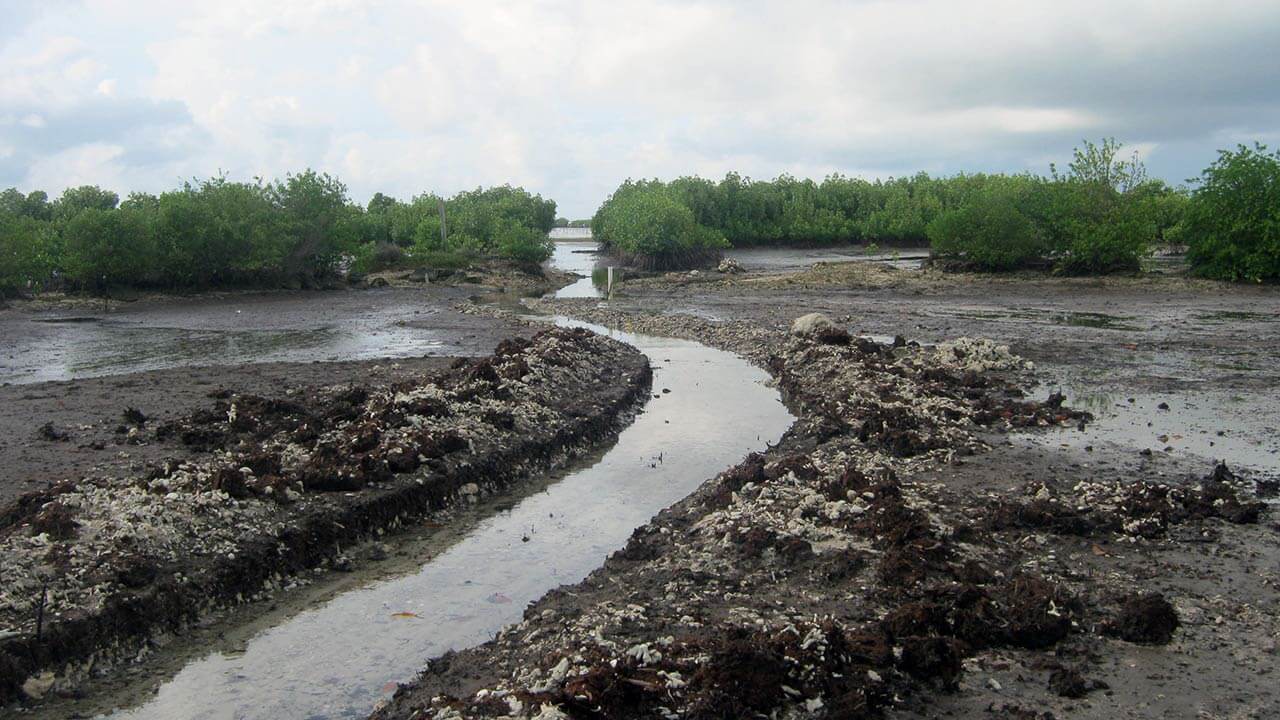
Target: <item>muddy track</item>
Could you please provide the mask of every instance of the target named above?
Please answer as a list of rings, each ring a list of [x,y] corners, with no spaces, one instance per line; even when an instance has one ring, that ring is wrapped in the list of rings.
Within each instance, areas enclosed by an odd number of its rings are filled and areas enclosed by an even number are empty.
[[[156,634],[178,631],[210,610],[267,594],[291,574],[340,560],[342,547],[560,465],[589,446],[615,436],[629,413],[646,399],[652,375],[645,357],[628,346],[580,331],[549,330],[532,339],[505,343],[493,357],[461,362],[443,376],[403,384],[382,395],[345,387],[306,400],[229,396],[227,401],[159,431],[180,434],[184,441],[214,442],[218,460],[169,464],[139,478],[88,480],[35,494],[7,514],[0,540],[5,546],[3,624],[14,628],[0,642],[0,704],[73,688],[80,677],[115,661],[134,658]],[[178,524],[212,522],[234,534],[176,551],[165,543],[169,505],[194,511]],[[154,509],[155,537],[134,537],[130,520],[116,527],[107,516],[121,496]],[[306,449],[294,466],[282,457]],[[216,508],[208,518],[200,519],[200,508]]]
[[[833,718],[993,713],[1004,717],[1047,718],[1057,712],[1095,717],[1150,717],[1277,707],[1274,695],[1251,690],[1249,671],[1265,672],[1266,656],[1249,653],[1250,636],[1277,632],[1272,575],[1254,570],[1258,562],[1274,566],[1280,547],[1257,493],[1268,489],[1212,463],[1172,465],[1098,452],[1085,464],[1002,443],[1009,430],[1089,422],[1057,397],[1040,403],[1025,400],[1025,365],[996,345],[970,342],[929,349],[851,338],[838,328],[789,339],[739,323],[709,324],[690,317],[639,316],[599,308],[583,318],[646,332],[691,336],[765,360],[799,420],[778,446],[727,471],[635,532],[627,546],[581,584],[551,592],[489,644],[434,659],[416,683],[403,688],[374,718],[540,717],[743,717],[757,714]],[[1145,663],[1158,668],[1191,667],[1222,690],[1217,694],[1144,672]],[[1217,625],[1226,634],[1205,636],[1204,615],[1234,607]],[[1214,597],[1212,586],[1235,580],[1236,604]],[[1224,644],[1245,675],[1223,667]]]

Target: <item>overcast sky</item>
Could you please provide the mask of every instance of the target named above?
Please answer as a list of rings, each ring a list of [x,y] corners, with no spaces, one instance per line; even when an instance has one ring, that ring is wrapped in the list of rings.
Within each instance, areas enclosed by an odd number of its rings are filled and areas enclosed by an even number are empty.
[[[172,189],[184,179],[226,172],[234,179],[269,178],[310,167],[338,175],[360,202],[378,190],[401,197],[512,182],[559,201],[562,216],[585,217],[625,177],[721,176],[732,169],[760,179],[784,172],[817,178],[835,172],[874,178],[916,172],[1047,170],[1049,161],[1064,162],[1079,139],[1114,136],[1143,153],[1151,173],[1177,183],[1198,174],[1218,149],[1256,140],[1280,145],[1280,1],[1208,1],[820,2],[706,1],[362,2],[343,0],[4,2],[0,12],[0,186],[58,191],[89,182],[121,191]]]

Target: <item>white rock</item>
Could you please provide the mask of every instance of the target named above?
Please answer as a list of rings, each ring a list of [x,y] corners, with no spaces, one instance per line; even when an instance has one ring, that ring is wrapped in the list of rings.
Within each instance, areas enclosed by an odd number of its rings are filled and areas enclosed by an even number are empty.
[[[556,706],[551,704],[543,704],[540,709],[537,715],[533,716],[533,720],[567,720],[568,716]]]
[[[41,674],[29,677],[22,685],[22,692],[29,698],[33,700],[40,700],[45,696],[55,683],[56,677],[53,672],[45,672]]]
[[[810,335],[820,330],[837,328],[836,324],[826,315],[819,313],[809,313],[798,318],[792,323],[791,332],[792,336],[802,337]]]

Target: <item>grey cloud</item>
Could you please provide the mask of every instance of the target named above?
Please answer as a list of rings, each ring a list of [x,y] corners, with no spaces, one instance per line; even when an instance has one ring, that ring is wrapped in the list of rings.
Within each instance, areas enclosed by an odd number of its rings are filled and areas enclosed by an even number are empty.
[[[11,117],[19,119],[32,115],[38,115],[44,123],[36,128],[19,122],[0,126],[0,144],[11,146],[15,152],[0,167],[0,185],[12,185],[21,182],[28,166],[41,158],[83,145],[95,143],[118,145],[125,149],[119,163],[140,167],[155,166],[187,157],[208,134],[194,125],[194,120],[183,104],[175,101],[128,98],[93,97],[69,107],[52,110],[36,107],[12,108]],[[174,130],[180,130],[184,141],[177,146],[160,141]]]

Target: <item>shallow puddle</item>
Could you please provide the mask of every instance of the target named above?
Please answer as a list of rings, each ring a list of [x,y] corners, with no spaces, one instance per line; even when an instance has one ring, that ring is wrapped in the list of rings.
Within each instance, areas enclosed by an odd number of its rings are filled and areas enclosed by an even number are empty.
[[[425,354],[456,354],[456,334],[431,328],[426,321],[432,313],[390,292],[373,290],[355,300],[351,296],[317,295],[313,302],[322,304],[340,296],[345,302],[330,313],[319,307],[299,318],[297,297],[281,296],[227,300],[189,306],[178,304],[157,310],[101,316],[45,317],[23,320],[13,327],[12,345],[0,354],[0,382],[20,384],[129,373],[184,366],[225,365],[270,362],[321,362],[421,356]]]
[[[1265,425],[1266,419],[1259,417],[1258,398],[1238,393],[1214,391],[1151,394],[1137,393],[1101,393],[1084,388],[1061,388],[1069,406],[1090,411],[1096,418],[1082,431],[1074,428],[1022,434],[1038,444],[1081,448],[1109,444],[1157,453],[1191,454],[1211,460],[1223,460],[1233,467],[1251,468],[1268,474],[1280,472],[1280,431]]]
[[[767,374],[737,356],[693,342],[631,334],[559,319],[560,324],[584,326],[637,346],[648,356],[654,369],[653,398],[604,456],[504,511],[480,521],[473,531],[413,573],[341,594],[256,635],[233,650],[219,649],[185,666],[143,705],[109,715],[117,719],[238,718],[364,718],[379,698],[390,696],[396,683],[412,679],[427,660],[448,650],[482,643],[505,625],[520,620],[525,606],[556,586],[581,580],[626,541],[635,528],[750,452],[777,440],[793,420],[766,382]]]
[[[733,248],[724,252],[725,257],[734,259],[749,271],[781,272],[807,268],[819,262],[875,262],[903,269],[917,269],[922,267],[930,252],[928,248],[885,249],[843,245],[837,246],[810,248]]]
[[[1027,307],[1003,309],[980,308],[956,306],[938,308],[932,311],[933,315],[999,322],[1023,323],[1028,322],[1039,324],[1141,332],[1148,330],[1133,317],[1095,312],[1066,312]]]

